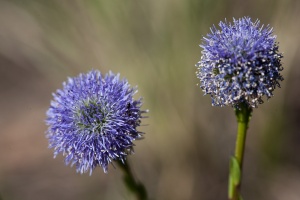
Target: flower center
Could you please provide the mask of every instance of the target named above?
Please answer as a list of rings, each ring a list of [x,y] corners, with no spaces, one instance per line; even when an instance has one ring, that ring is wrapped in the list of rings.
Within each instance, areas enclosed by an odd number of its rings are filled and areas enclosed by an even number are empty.
[[[102,129],[104,125],[106,122],[106,113],[102,106],[98,103],[90,101],[86,103],[85,103],[79,107],[79,109],[77,113],[77,118],[78,120],[77,125],[79,128],[88,130],[92,132],[97,132],[100,134],[102,133]]]

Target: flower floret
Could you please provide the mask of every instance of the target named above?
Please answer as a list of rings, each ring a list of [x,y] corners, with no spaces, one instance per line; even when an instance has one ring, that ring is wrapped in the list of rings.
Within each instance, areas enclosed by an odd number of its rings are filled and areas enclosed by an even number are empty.
[[[256,107],[263,102],[263,95],[268,99],[273,96],[273,92],[276,87],[280,87],[280,82],[284,79],[280,73],[283,69],[281,63],[282,54],[278,51],[278,43],[276,43],[272,28],[261,26],[259,20],[252,22],[248,16],[237,20],[233,19],[233,23],[223,22],[219,22],[220,30],[213,26],[210,33],[203,39],[203,43],[199,46],[203,47],[201,60],[195,65],[198,69],[197,76],[200,80],[200,86],[205,94],[211,95],[212,101],[212,105],[217,106],[224,106],[228,105],[236,107],[243,102],[252,107]]]
[[[133,95],[137,92],[136,88],[131,88],[126,79],[120,80],[119,76],[110,72],[104,76],[98,70],[93,70],[86,74],[81,74],[74,78],[69,78],[67,82],[63,83],[63,89],[59,89],[53,95],[54,99],[47,113],[47,118],[46,122],[49,127],[46,133],[49,143],[49,147],[54,149],[54,157],[61,153],[65,156],[65,163],[76,166],[76,171],[82,173],[89,171],[91,173],[97,166],[101,166],[106,173],[109,165],[113,160],[119,160],[124,161],[127,155],[133,152],[133,141],[142,137],[143,133],[138,131],[136,127],[140,126],[142,115],[147,111],[140,110],[142,103],[141,99],[134,100]]]

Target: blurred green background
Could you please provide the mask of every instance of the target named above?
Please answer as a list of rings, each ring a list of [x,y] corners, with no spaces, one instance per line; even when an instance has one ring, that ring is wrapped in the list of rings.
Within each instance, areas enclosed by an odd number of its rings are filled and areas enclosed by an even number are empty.
[[[214,0],[85,0],[57,0],[45,1],[1,0],[0,5],[0,173],[0,194],[4,200],[51,200],[55,199],[72,200],[104,200],[133,199],[122,184],[120,170],[110,167],[108,175],[99,168],[93,172],[93,176],[76,174],[75,169],[65,166],[62,155],[53,160],[53,150],[47,149],[48,143],[44,134],[46,127],[44,123],[46,111],[52,98],[51,93],[56,91],[67,78],[92,69],[98,69],[105,73],[110,70],[128,79],[132,86],[138,85],[139,91],[135,98],[142,96],[144,100],[143,108],[150,110],[148,119],[143,120],[143,124],[150,124],[139,129],[146,132],[145,139],[136,142],[135,154],[128,158],[139,181],[144,182],[151,199],[190,200],[194,199],[213,200],[226,199],[227,193],[228,160],[234,149],[236,126],[236,121],[232,108],[224,108],[212,107],[210,97],[204,96],[200,88],[196,86],[195,65],[201,57],[200,39],[209,32],[209,27],[221,20],[249,16],[273,27],[280,46],[280,51],[284,52],[283,67],[284,82],[281,89],[277,89],[274,97],[254,111],[247,139],[242,192],[245,199],[268,200],[300,200],[300,194],[300,70],[299,66],[300,36],[300,0],[294,0]]]

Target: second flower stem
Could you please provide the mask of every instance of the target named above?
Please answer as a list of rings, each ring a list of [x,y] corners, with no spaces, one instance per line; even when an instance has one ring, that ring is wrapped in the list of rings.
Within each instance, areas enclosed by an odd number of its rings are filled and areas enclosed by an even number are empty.
[[[243,103],[239,105],[239,108],[236,108],[235,112],[238,124],[237,136],[236,141],[235,154],[231,161],[230,173],[229,192],[229,199],[232,200],[237,200],[241,199],[240,193],[242,170],[244,151],[245,147],[246,135],[252,111],[252,108],[247,105]]]
[[[244,151],[245,147],[246,135],[250,118],[251,117],[252,109],[253,108],[249,108],[248,105],[241,104],[240,109],[236,109],[236,114],[238,125],[237,135],[235,151],[235,156],[242,169]]]

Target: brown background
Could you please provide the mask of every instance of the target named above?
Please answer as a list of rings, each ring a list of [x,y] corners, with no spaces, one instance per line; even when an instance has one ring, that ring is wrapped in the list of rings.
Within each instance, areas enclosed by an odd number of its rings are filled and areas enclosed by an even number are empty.
[[[254,111],[247,140],[243,186],[242,191],[244,199],[269,200],[300,200],[300,117],[300,58],[299,54],[300,40],[300,1],[294,0],[252,0],[241,1],[235,0],[151,0],[95,0],[89,1],[69,0],[33,1],[10,0],[12,1],[0,1],[0,194],[4,200],[47,200],[132,199],[122,184],[120,170],[110,167],[107,175],[99,167],[92,176],[76,174],[74,168],[66,167],[61,156],[53,160],[53,150],[47,148],[48,144],[44,134],[46,127],[44,122],[46,111],[52,98],[51,94],[70,76],[93,69],[98,69],[105,73],[111,70],[116,73],[120,72],[122,77],[126,77],[133,86],[138,85],[139,91],[136,97],[144,96],[144,109],[150,109],[149,118],[142,121],[146,125],[139,129],[146,132],[145,139],[136,142],[135,155],[128,157],[138,179],[144,182],[151,199],[166,199],[179,200],[192,199],[215,200],[226,199],[227,192],[228,160],[234,149],[236,122],[232,108],[223,108],[211,107],[211,100],[196,85],[198,81],[195,76],[195,65],[201,57],[199,46],[202,37],[209,32],[209,26],[227,18],[228,22],[234,17],[250,16],[254,19],[259,18],[263,24],[271,24],[278,37],[280,51],[284,53],[283,65],[285,69],[283,73],[285,79],[281,89],[276,89],[274,97]]]

